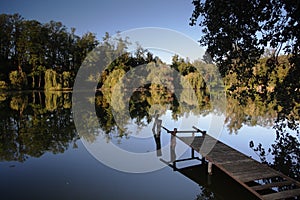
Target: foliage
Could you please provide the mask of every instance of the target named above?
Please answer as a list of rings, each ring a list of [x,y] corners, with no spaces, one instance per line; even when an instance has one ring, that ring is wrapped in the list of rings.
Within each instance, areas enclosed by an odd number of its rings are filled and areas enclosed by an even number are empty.
[[[67,71],[64,71],[62,74],[62,85],[63,83],[62,87],[65,88],[71,88],[73,85],[74,80],[73,79],[71,72]]]
[[[15,89],[19,90],[24,89],[26,88],[27,84],[27,80],[26,73],[21,71],[15,70],[16,71],[12,71],[9,75],[9,77],[11,84],[12,88]]]
[[[198,21],[203,33],[199,43],[207,47],[207,51],[218,65],[223,76],[235,72],[238,85],[244,86],[247,85],[247,79],[253,77],[253,67],[265,52],[266,48],[272,48],[273,50],[267,62],[268,67],[271,71],[277,65],[279,53],[284,52],[289,56],[290,65],[295,67],[289,70],[290,79],[285,79],[285,82],[293,83],[293,89],[299,88],[299,71],[300,67],[299,63],[300,33],[299,35],[300,23],[299,11],[300,7],[298,1],[291,1],[279,0],[281,1],[265,0],[254,1],[248,0],[237,1],[217,0],[207,0],[203,1],[197,0],[193,0],[194,10],[190,22],[191,25],[196,25]]]
[[[294,178],[299,181],[300,179],[299,175],[300,159],[300,141],[293,135],[285,131],[277,137],[274,143],[268,150],[267,153],[264,147],[259,143],[255,148],[252,140],[250,143],[250,148],[251,148],[258,154],[261,161],[268,164],[272,167],[279,171],[280,171],[290,177]],[[269,163],[266,158],[270,152],[273,156],[273,160]]]
[[[67,106],[70,93],[64,96],[62,93],[52,93],[51,100],[53,105],[57,107],[44,107],[48,104],[47,102],[50,97],[45,98],[44,93],[38,92],[34,92],[30,93],[16,93],[14,96],[8,95],[5,100],[0,102],[0,106],[2,110],[0,117],[0,161],[15,161],[24,162],[30,157],[41,157],[45,152],[62,153],[71,146],[76,147],[75,142],[79,139],[76,133],[74,123],[73,125],[71,111],[69,106]]]
[[[0,14],[0,72],[0,76],[2,80],[9,84],[9,87],[15,89],[23,89],[22,84],[28,82],[28,89],[43,89],[47,81],[44,80],[46,70],[54,70],[57,74],[61,74],[65,71],[69,73],[65,83],[61,83],[62,87],[55,87],[52,89],[60,89],[65,86],[67,87],[71,87],[76,73],[87,54],[89,52],[98,44],[95,34],[89,32],[80,37],[75,34],[75,28],[71,28],[69,32],[66,27],[60,22],[51,21],[43,24],[35,20],[26,20],[18,14],[8,15],[10,14]],[[21,77],[17,72],[13,72],[17,70],[23,73]]]
[[[60,90],[62,87],[62,82],[61,75],[57,73],[57,72],[52,69],[48,69],[47,71],[46,69],[45,76],[45,90]]]
[[[24,113],[23,112],[27,106],[28,104],[28,98],[22,98],[22,96],[14,96],[16,97],[12,97],[10,103],[10,108],[14,110],[19,111],[20,113]]]
[[[4,81],[0,81],[0,90],[4,90],[9,88],[7,88],[7,83]]]

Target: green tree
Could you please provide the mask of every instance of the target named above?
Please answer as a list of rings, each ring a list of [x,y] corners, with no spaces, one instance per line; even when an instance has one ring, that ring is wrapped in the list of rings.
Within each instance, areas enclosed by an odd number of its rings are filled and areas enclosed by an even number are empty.
[[[48,69],[47,71],[46,69],[45,76],[45,90],[60,90],[62,87],[61,75],[57,73],[57,72],[52,69]]]
[[[11,49],[13,48],[13,43],[11,42],[12,38],[13,30],[13,25],[11,19],[11,15],[1,14],[0,17],[0,62],[1,72],[4,73],[5,73],[3,65],[4,66],[10,65],[8,64],[11,62],[9,62],[12,55]]]
[[[65,71],[62,73],[63,83],[63,88],[69,88],[71,87],[73,82],[71,74],[69,71]]]
[[[77,38],[74,49],[75,52],[72,52],[74,61],[75,72],[77,72],[77,71],[81,65],[81,64],[86,57],[88,53],[94,49],[98,44],[99,43],[96,38],[95,34],[89,32],[85,34],[80,38]]]
[[[11,58],[14,65],[14,66],[19,68],[22,67],[23,55],[24,57],[22,50],[20,50],[20,46],[19,39],[22,32],[24,28],[22,23],[24,19],[23,18],[21,15],[17,14],[14,14],[10,16],[10,18],[12,25],[12,30],[11,41],[10,41],[12,45],[10,50],[12,51]]]
[[[9,75],[9,78],[11,82],[12,89],[16,89],[18,90],[25,89],[27,85],[27,80],[26,73],[20,70],[14,70],[16,71],[12,71]]]
[[[252,76],[252,67],[258,60],[263,53],[265,48],[268,47],[275,49],[271,59],[276,61],[282,49],[288,54],[292,55],[290,60],[292,64],[297,66],[294,72],[299,73],[299,61],[300,36],[299,32],[300,26],[300,21],[299,12],[300,7],[298,1],[291,1],[281,0],[279,1],[265,0],[254,1],[250,0],[235,1],[219,0],[207,0],[203,1],[197,0],[193,0],[194,8],[190,23],[192,25],[197,25],[197,20],[202,28],[203,35],[200,41],[202,45],[207,46],[207,51],[217,63],[223,76],[231,70],[237,72],[238,78],[243,81]],[[297,84],[300,82],[297,79]]]

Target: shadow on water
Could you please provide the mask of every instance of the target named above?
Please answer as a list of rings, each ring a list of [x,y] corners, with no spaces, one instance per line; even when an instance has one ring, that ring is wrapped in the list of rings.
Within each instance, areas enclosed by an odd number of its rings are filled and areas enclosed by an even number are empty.
[[[217,168],[213,169],[214,173],[210,175],[207,171],[208,167],[208,163],[204,160],[199,159],[199,157],[195,157],[192,152],[190,157],[176,160],[170,163],[165,163],[172,168],[175,173],[179,173],[183,175],[192,181],[199,186],[200,192],[195,199],[199,200],[206,199],[249,199],[256,199],[256,197],[248,191],[239,185],[237,182],[230,178],[223,172]],[[184,167],[177,167],[182,162]],[[192,161],[187,164],[183,164],[187,161]]]
[[[257,199],[251,193],[244,189],[238,184],[233,180],[231,180],[228,176],[218,169],[215,169],[213,175],[208,175],[207,170],[207,164],[201,164],[197,165],[191,166],[175,170],[177,171],[185,176],[199,185],[199,188],[201,192],[196,199],[234,199]]]

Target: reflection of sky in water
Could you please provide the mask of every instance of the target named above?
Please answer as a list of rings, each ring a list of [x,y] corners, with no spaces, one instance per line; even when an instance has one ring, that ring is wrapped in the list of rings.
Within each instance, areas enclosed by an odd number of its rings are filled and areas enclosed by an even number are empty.
[[[262,147],[266,150],[267,158],[266,156],[268,162],[272,162],[273,156],[268,151],[268,150],[274,142],[276,138],[275,130],[271,127],[255,126],[243,125],[243,127],[239,129],[237,133],[229,133],[225,124],[221,133],[216,135],[217,134],[211,134],[222,142],[239,151],[243,153],[248,156],[250,156],[256,160],[260,161],[259,157],[256,152],[251,149],[249,145],[250,141],[254,141],[254,147],[257,147],[258,144],[262,144]],[[122,149],[127,150],[131,152],[142,153],[148,152],[156,150],[156,147],[153,136],[152,129],[154,117],[149,125],[145,120],[144,122],[146,126],[140,127],[133,123],[128,125],[127,127],[130,133],[129,138],[125,139],[125,136],[121,139],[117,137],[113,137],[111,142],[112,142],[116,145]],[[162,121],[162,125],[171,130],[176,127],[179,130],[193,130],[191,126],[195,126],[203,130],[213,130],[215,116],[211,113],[204,115],[196,116],[191,113],[183,117],[179,117],[178,120],[172,120],[172,111],[168,110],[160,118]],[[161,146],[163,147],[170,143],[170,135],[166,133],[166,131],[162,129],[161,140]],[[191,134],[178,134],[178,136],[191,136]]]
[[[195,199],[197,195],[201,193],[201,189],[206,187],[197,184],[190,179],[166,166],[166,167],[153,172],[137,174],[120,172],[105,165],[94,158],[84,147],[81,140],[76,140],[77,148],[72,148],[72,142],[65,152],[56,154],[50,153],[46,150],[40,157],[29,157],[25,162],[7,161],[2,160],[0,163],[0,174],[1,178],[0,185],[2,193],[1,199],[145,199]],[[275,130],[269,127],[253,126],[244,125],[237,133],[229,134],[226,125],[219,138],[223,142],[247,155],[259,161],[259,158],[249,146],[249,142],[253,140],[255,148],[260,143],[267,150],[275,140]],[[113,133],[110,133],[112,137],[112,143],[120,148],[134,152],[141,153],[156,150],[156,145],[152,134],[153,118],[151,123],[147,125],[145,120],[145,127],[138,127],[132,123],[127,126],[130,133],[128,140],[124,137],[119,140]],[[195,116],[190,113],[185,115],[186,118],[179,117],[178,120],[172,120],[172,114],[169,109],[159,117],[162,121],[162,125],[171,130],[175,127],[181,130],[192,130],[192,126],[196,126],[203,130],[212,130],[216,122],[212,114],[209,113],[204,116]],[[170,136],[163,128],[161,134],[162,148],[170,143]],[[170,150],[168,147],[161,157],[156,157],[157,159],[162,158],[168,162],[170,159]],[[195,164],[199,164],[199,161],[189,161],[191,162],[178,163],[178,167],[184,167]],[[190,148],[180,157],[185,158],[190,157]],[[49,115],[50,121],[53,120],[54,114]],[[268,161],[271,161],[273,155],[268,155]],[[177,140],[177,148],[182,144]],[[223,183],[226,178],[220,179],[219,182]]]
[[[25,163],[13,162],[0,162],[0,172],[1,178],[0,185],[2,193],[0,199],[95,199],[167,199],[173,198],[184,199],[194,199],[199,192],[199,186],[183,176],[174,172],[168,167],[154,172],[141,174],[135,174],[120,172],[110,168],[102,164],[90,155],[79,140],[77,149],[70,148],[62,154],[45,153],[41,158],[30,158]]]
[[[126,139],[125,137],[121,138],[117,137],[112,134],[112,138],[111,142],[112,142],[120,148],[131,152],[140,153],[144,153],[156,150],[156,145],[154,139],[152,130],[154,121],[154,117],[149,125],[145,120],[145,126],[141,127],[133,123],[126,126],[128,129],[129,135]],[[169,109],[167,112],[158,118],[162,120],[162,126],[166,127],[167,129],[172,130],[176,127],[178,130],[182,130],[195,131],[191,126],[195,126],[203,130],[208,130],[209,125],[211,120],[211,115],[203,116],[199,117],[192,114],[186,115],[177,119],[179,120],[172,120],[172,113]],[[161,147],[163,147],[170,143],[170,135],[162,127],[161,132]],[[178,133],[177,136],[191,136],[191,133]],[[198,133],[194,136],[201,135],[201,134]]]
[[[237,134],[228,134],[228,133],[225,128],[220,139],[220,141],[221,141],[233,148],[253,158],[258,161],[260,161],[258,156],[249,146],[250,141],[254,142],[255,148],[260,142],[267,151],[269,149],[274,142],[276,137],[274,129],[270,128],[267,128],[259,126],[252,127],[245,125],[239,130]],[[270,154],[267,158],[267,161],[272,161],[272,157]]]

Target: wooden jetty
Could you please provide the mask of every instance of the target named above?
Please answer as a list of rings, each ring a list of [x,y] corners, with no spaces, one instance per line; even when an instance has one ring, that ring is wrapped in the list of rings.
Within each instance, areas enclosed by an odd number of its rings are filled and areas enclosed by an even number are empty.
[[[206,134],[206,132],[193,127],[196,131],[176,131],[178,130],[171,131],[164,127],[163,127],[167,132],[172,134],[191,147],[195,151],[201,154],[202,150],[200,150],[204,142],[214,144],[214,146],[210,152],[202,157],[208,161],[208,173],[212,173],[212,167],[213,165],[217,167],[253,194],[259,199],[266,200],[286,199],[300,197],[300,183],[297,181],[273,169],[268,166],[257,161],[232,148],[225,144]],[[202,136],[188,137],[178,137],[176,133],[187,133],[198,132],[202,133]]]

